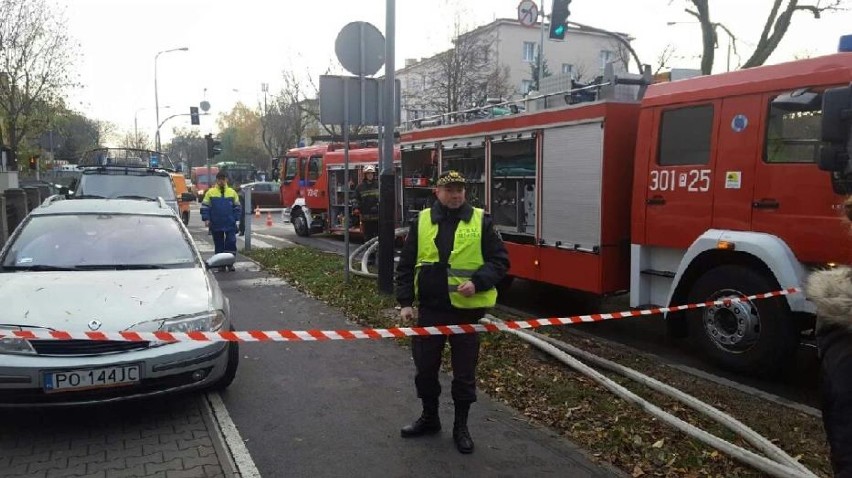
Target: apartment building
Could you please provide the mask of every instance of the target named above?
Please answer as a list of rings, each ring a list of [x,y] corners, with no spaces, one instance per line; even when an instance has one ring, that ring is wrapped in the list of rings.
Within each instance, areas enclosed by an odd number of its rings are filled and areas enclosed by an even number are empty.
[[[541,33],[541,23],[528,27],[513,19],[499,19],[464,34],[454,43],[470,50],[472,44],[481,49],[481,56],[472,62],[482,69],[481,89],[494,89],[503,99],[520,98],[534,87],[532,68],[536,65]],[[602,74],[607,63],[612,63],[615,74],[626,72],[629,59],[621,42],[609,35],[584,31],[569,26],[564,41],[550,41],[545,30],[543,54],[550,75],[565,75],[581,82],[587,82]],[[441,81],[442,56],[449,52],[441,52],[432,57],[421,59],[406,59],[404,68],[396,71],[396,76],[401,82],[402,121],[407,121],[420,118],[441,112],[440,101],[435,101],[435,83]],[[506,89],[496,88],[492,80],[495,75],[503,76],[500,85],[505,85]],[[627,34],[615,33],[628,42],[632,39]]]

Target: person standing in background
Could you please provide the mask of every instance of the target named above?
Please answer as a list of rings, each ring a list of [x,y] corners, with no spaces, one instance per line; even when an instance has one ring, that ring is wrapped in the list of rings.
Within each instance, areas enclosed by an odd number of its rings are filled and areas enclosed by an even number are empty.
[[[216,177],[216,186],[208,190],[202,202],[201,215],[206,227],[211,230],[214,241],[215,253],[227,252],[236,255],[237,251],[236,241],[237,223],[242,210],[239,198],[235,190],[227,185],[227,173],[219,172]],[[234,266],[230,265],[227,270],[234,271]]]

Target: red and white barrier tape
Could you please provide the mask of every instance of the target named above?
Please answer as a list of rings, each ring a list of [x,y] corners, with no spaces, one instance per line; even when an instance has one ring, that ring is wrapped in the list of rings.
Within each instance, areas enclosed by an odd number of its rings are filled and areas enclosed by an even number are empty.
[[[400,338],[414,336],[447,335],[486,332],[493,332],[512,329],[526,329],[558,325],[569,325],[658,314],[751,300],[763,299],[799,293],[800,289],[794,287],[778,291],[737,298],[730,298],[702,303],[669,307],[601,314],[583,315],[561,318],[544,318],[519,321],[509,321],[502,324],[477,324],[424,327],[398,327],[386,329],[337,330],[333,331],[313,330],[297,331],[289,330],[267,331],[235,331],[179,333],[175,332],[135,332],[131,331],[117,332],[71,332],[42,329],[16,331],[0,330],[0,339],[15,338],[34,340],[85,340],[108,341],[150,341],[171,342],[190,341],[213,342],[258,342],[348,340],[367,339]]]

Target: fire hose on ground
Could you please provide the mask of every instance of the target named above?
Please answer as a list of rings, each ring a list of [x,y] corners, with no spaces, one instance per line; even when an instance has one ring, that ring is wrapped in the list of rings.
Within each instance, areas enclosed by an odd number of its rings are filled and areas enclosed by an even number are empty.
[[[736,419],[713,407],[679,390],[629,368],[605,359],[542,334],[523,330],[506,330],[514,335],[546,352],[564,364],[584,374],[626,401],[631,402],[660,420],[695,439],[763,472],[776,477],[817,477],[810,470],[765,438]],[[580,357],[595,365],[620,374],[667,396],[681,402],[731,430],[772,459],[760,455],[717,437],[682,420],[652,404],[583,363],[573,356]],[[488,316],[480,321],[487,324],[495,324],[503,322],[492,316]]]

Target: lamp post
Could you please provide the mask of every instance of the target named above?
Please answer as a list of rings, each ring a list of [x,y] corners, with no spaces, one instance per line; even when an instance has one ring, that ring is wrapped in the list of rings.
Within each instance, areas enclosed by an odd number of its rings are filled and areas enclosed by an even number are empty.
[[[156,151],[159,152],[161,147],[160,143],[160,139],[159,124],[160,124],[159,117],[158,94],[157,75],[157,62],[158,58],[161,54],[166,53],[177,51],[188,51],[188,47],[180,47],[182,48],[177,48],[161,51],[156,54],[154,62],[155,64],[155,76],[154,80],[155,84],[155,103],[156,119],[156,123],[158,127],[156,131],[156,136],[155,140],[156,144]]]

